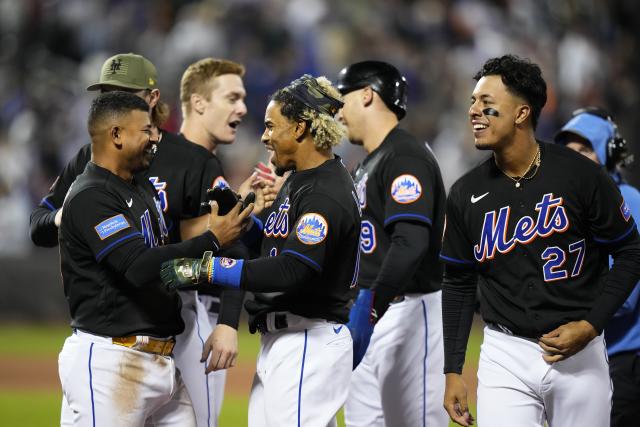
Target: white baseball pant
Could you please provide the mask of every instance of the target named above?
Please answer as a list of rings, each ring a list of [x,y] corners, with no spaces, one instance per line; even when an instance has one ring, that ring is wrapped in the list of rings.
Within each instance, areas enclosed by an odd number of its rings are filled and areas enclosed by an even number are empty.
[[[444,356],[442,330],[441,291],[429,294],[407,294],[402,301],[391,304],[388,310],[375,326],[369,346],[362,361],[353,373],[347,401],[345,407],[345,424],[350,427],[397,427],[448,426],[449,417],[442,405],[446,378],[443,373]]]
[[[103,337],[79,331],[67,338],[59,355],[59,375],[63,392],[63,406],[61,416],[61,426],[128,426],[196,426],[193,408],[180,374],[172,357],[147,353],[113,344],[111,338]]]
[[[612,393],[606,350],[602,336],[596,337],[581,351],[565,360],[549,364],[542,359],[544,352],[536,340],[519,337],[485,327],[478,372],[478,385],[477,420],[479,426],[504,427],[542,427],[546,421],[549,427],[578,426],[607,427],[610,422],[611,399]]]
[[[248,427],[280,427],[284,426],[321,427],[336,426],[336,414],[345,403],[351,375],[353,352],[351,334],[346,326],[317,319],[310,319],[288,314],[288,324],[296,327],[262,334],[260,350],[249,403]]]

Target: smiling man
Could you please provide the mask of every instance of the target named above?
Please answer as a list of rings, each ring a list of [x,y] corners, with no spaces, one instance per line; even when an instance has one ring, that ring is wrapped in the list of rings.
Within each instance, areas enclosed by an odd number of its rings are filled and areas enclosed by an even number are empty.
[[[60,234],[61,269],[65,295],[69,304],[73,334],[66,340],[59,357],[59,371],[64,394],[61,425],[144,425],[148,423],[156,425],[196,426],[196,420],[191,401],[173,354],[177,336],[183,332],[185,324],[180,314],[181,300],[177,293],[167,292],[160,282],[158,268],[163,261],[180,256],[196,255],[210,248],[218,248],[233,241],[240,233],[251,209],[240,212],[239,205],[226,216],[218,216],[214,206],[207,229],[193,239],[171,245],[160,201],[151,183],[138,173],[149,167],[157,140],[153,138],[148,104],[135,94],[118,91],[100,95],[92,103],[88,124],[92,142],[92,159],[70,188],[64,202]]]
[[[321,426],[334,425],[336,414],[346,399],[352,364],[352,343],[350,333],[344,325],[348,319],[349,288],[357,275],[357,267],[360,215],[352,180],[338,157],[332,154],[332,147],[340,142],[344,130],[333,117],[342,106],[339,93],[326,79],[305,75],[273,95],[265,113],[265,130],[261,138],[268,150],[273,151],[272,162],[279,173],[292,171],[279,192],[264,225],[260,258],[248,261],[226,258],[213,258],[207,253],[203,260],[181,259],[163,264],[163,281],[171,288],[186,286],[203,281],[212,286],[223,286],[253,291],[255,299],[247,302],[246,308],[250,315],[250,330],[262,332],[261,348],[249,404],[249,426],[279,426],[290,425]]]
[[[465,383],[461,376],[467,342],[475,306],[476,284],[481,288],[481,312],[486,323],[478,373],[478,425],[502,427],[517,425],[579,425],[608,426],[611,397],[610,381],[602,331],[605,325],[625,300],[640,276],[640,241],[635,223],[615,185],[606,172],[580,154],[559,145],[541,143],[535,139],[534,131],[546,99],[546,85],[538,65],[511,55],[487,60],[475,77],[477,83],[471,97],[469,119],[477,149],[492,151],[493,155],[454,184],[447,199],[446,226],[441,257],[446,264],[443,285],[443,318],[446,384],[444,404],[452,420],[462,425],[472,425],[473,419],[468,411]],[[614,264],[608,275],[607,254],[613,254]]]

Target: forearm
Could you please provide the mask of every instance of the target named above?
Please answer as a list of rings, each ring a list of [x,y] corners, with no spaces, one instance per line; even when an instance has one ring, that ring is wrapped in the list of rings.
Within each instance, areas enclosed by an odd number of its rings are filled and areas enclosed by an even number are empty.
[[[55,218],[57,210],[52,211],[39,205],[31,211],[30,222],[30,235],[31,239],[35,245],[43,247],[54,247],[58,245],[58,228],[55,223]]]
[[[376,306],[390,303],[394,297],[403,293],[413,277],[420,262],[427,252],[430,233],[429,227],[423,224],[403,222],[397,222],[393,228],[391,245],[385,257],[372,289],[375,293]]]
[[[219,245],[214,235],[210,232],[206,232],[197,237],[178,243],[144,250],[137,256],[131,258],[131,262],[114,260],[113,264],[118,265],[128,282],[136,286],[141,286],[151,281],[160,281],[160,274],[161,264],[166,261],[176,258],[187,257],[201,257],[205,251],[210,251],[217,252]]]
[[[241,312],[245,294],[245,291],[238,289],[233,289],[227,288],[222,291],[221,298],[221,304],[218,319],[218,324],[223,324],[231,327],[237,330],[238,329]]]
[[[194,218],[181,220],[179,225],[180,227],[180,237],[182,241],[188,240],[198,236],[207,231],[208,214],[207,214]]]
[[[284,292],[303,285],[311,279],[316,272],[297,258],[284,255],[273,257],[266,257],[248,261],[240,260],[231,260],[232,265],[221,266],[220,258],[213,258],[205,277],[208,282],[218,285],[260,293],[267,292]]]
[[[442,306],[444,350],[445,354],[444,373],[454,373],[461,374],[464,363],[467,344],[472,322],[476,298],[477,275],[474,270],[461,269],[446,264],[442,290]]]
[[[613,251],[612,255],[614,259],[614,263],[607,275],[604,288],[596,303],[585,319],[600,333],[616,312],[623,304],[635,287],[640,277],[640,246],[635,238],[631,241]]]

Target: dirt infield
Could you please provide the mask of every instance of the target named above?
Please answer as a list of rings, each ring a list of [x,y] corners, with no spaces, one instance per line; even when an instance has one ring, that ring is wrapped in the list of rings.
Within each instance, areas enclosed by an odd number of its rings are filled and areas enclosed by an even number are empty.
[[[60,385],[57,370],[57,362],[56,358],[0,357],[0,390],[29,391],[55,391],[60,389]],[[243,362],[227,372],[226,392],[239,397],[244,396],[248,398],[255,369],[255,363]],[[475,401],[476,397],[477,378],[475,374],[477,366],[467,366],[463,374],[468,387],[470,401]]]
[[[0,357],[0,390],[31,391],[54,391],[60,389],[56,358],[48,358],[8,357]],[[241,363],[228,372],[226,387],[226,392],[239,396],[248,396],[256,366],[252,363]]]

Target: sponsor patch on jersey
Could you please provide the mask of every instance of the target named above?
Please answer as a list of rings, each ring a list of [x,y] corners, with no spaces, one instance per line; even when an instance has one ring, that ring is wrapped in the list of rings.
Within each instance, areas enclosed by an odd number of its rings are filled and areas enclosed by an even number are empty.
[[[228,183],[223,176],[218,176],[213,182],[211,189],[212,188],[219,188],[223,189],[226,188],[230,188],[229,184]]]
[[[415,176],[408,174],[403,174],[394,179],[391,186],[391,197],[398,203],[405,204],[412,203],[419,199],[422,193],[422,188],[420,182]]]
[[[221,267],[226,268],[230,268],[237,264],[237,260],[235,259],[223,257],[219,259],[219,263]]]
[[[620,205],[620,210],[624,219],[628,222],[631,217],[631,211],[627,204],[626,205],[626,201],[623,200],[623,202],[621,206]]]
[[[107,219],[97,224],[94,228],[101,240],[103,240],[113,235],[122,230],[126,229],[130,227],[130,225],[122,213],[113,217]]]
[[[305,244],[310,245],[318,244],[324,240],[328,233],[328,223],[322,215],[315,213],[308,213],[303,215],[296,228],[296,235],[299,241]]]

